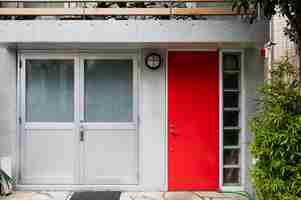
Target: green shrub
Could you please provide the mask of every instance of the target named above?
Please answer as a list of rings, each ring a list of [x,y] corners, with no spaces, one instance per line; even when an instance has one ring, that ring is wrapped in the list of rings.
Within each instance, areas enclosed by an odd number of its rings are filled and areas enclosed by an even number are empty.
[[[273,65],[271,73],[271,79],[266,81],[259,90],[261,94],[258,100],[258,111],[252,119],[250,125],[253,136],[250,148],[253,156],[257,161],[251,170],[251,179],[256,191],[258,200],[296,200],[301,199],[301,89],[294,66],[288,62],[288,58],[284,58],[281,62]]]

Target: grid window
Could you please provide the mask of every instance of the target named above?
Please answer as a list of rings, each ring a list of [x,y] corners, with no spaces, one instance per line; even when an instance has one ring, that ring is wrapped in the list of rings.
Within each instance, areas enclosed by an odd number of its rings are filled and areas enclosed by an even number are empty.
[[[239,186],[241,182],[241,158],[240,151],[241,153],[240,136],[240,122],[241,114],[240,107],[241,109],[240,100],[241,94],[240,90],[241,86],[241,53],[233,52],[224,52],[222,55],[223,81],[223,186]]]

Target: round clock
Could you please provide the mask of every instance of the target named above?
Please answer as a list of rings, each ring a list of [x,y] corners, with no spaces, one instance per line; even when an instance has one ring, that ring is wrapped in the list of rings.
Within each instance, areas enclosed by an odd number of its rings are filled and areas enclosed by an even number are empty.
[[[148,55],[147,55],[145,59],[145,63],[147,67],[154,70],[154,69],[158,69],[160,66],[162,62],[162,59],[160,55],[156,53],[152,53]]]

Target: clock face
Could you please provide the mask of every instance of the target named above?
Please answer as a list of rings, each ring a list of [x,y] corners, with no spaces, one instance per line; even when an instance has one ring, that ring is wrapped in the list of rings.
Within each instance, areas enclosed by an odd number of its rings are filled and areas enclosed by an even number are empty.
[[[156,69],[160,67],[162,60],[161,61],[161,56],[159,54],[153,53],[151,54],[150,54],[147,56],[145,61],[147,66],[152,69]]]

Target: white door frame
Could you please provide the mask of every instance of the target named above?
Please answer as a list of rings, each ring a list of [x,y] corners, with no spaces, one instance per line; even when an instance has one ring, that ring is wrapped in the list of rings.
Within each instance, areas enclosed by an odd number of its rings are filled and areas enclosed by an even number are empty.
[[[16,162],[17,188],[24,189],[28,188],[42,189],[49,188],[66,190],[67,189],[106,189],[123,188],[131,190],[131,189],[135,190],[139,185],[142,180],[138,179],[138,185],[126,186],[128,185],[116,185],[112,186],[108,185],[81,185],[80,183],[82,175],[82,169],[80,169],[80,162],[79,158],[75,163],[76,167],[76,182],[71,185],[39,185],[25,185],[20,183],[20,179],[22,163],[22,159],[24,159],[24,152],[22,149],[22,144],[24,132],[27,128],[44,129],[66,129],[75,128],[77,138],[79,141],[79,128],[84,117],[83,108],[84,108],[83,95],[84,87],[83,60],[87,58],[102,59],[133,59],[133,65],[133,115],[134,123],[105,123],[85,124],[86,128],[97,129],[109,129],[107,128],[120,129],[129,128],[137,130],[137,162],[138,174],[141,174],[140,153],[139,149],[141,144],[139,133],[139,121],[138,117],[139,97],[138,93],[139,91],[139,72],[138,63],[139,53],[123,53],[117,54],[109,53],[111,54],[103,53],[102,54],[96,53],[55,53],[46,51],[42,53],[32,51],[28,52],[22,52],[18,55],[19,62],[17,82],[18,81],[17,98],[17,114],[21,119],[21,123],[18,122],[16,153],[17,157]],[[25,113],[26,109],[26,68],[25,64],[26,59],[74,59],[74,122],[62,123],[43,123],[37,122],[25,123],[26,117]],[[80,152],[81,147],[74,150]]]
[[[219,111],[219,129],[220,147],[219,156],[220,160],[219,167],[220,181],[219,179],[220,187],[221,191],[243,191],[245,187],[246,175],[247,171],[245,161],[245,157],[247,149],[246,138],[246,128],[245,107],[245,77],[244,73],[245,67],[245,53],[244,49],[239,48],[235,49],[220,49],[219,52]],[[240,85],[240,95],[239,99],[240,109],[239,119],[240,133],[240,143],[241,147],[240,158],[239,157],[240,162],[239,164],[241,168],[241,173],[240,171],[241,179],[241,184],[238,186],[224,186],[223,181],[223,145],[224,141],[223,136],[223,94],[224,94],[223,89],[223,53],[241,53]]]

